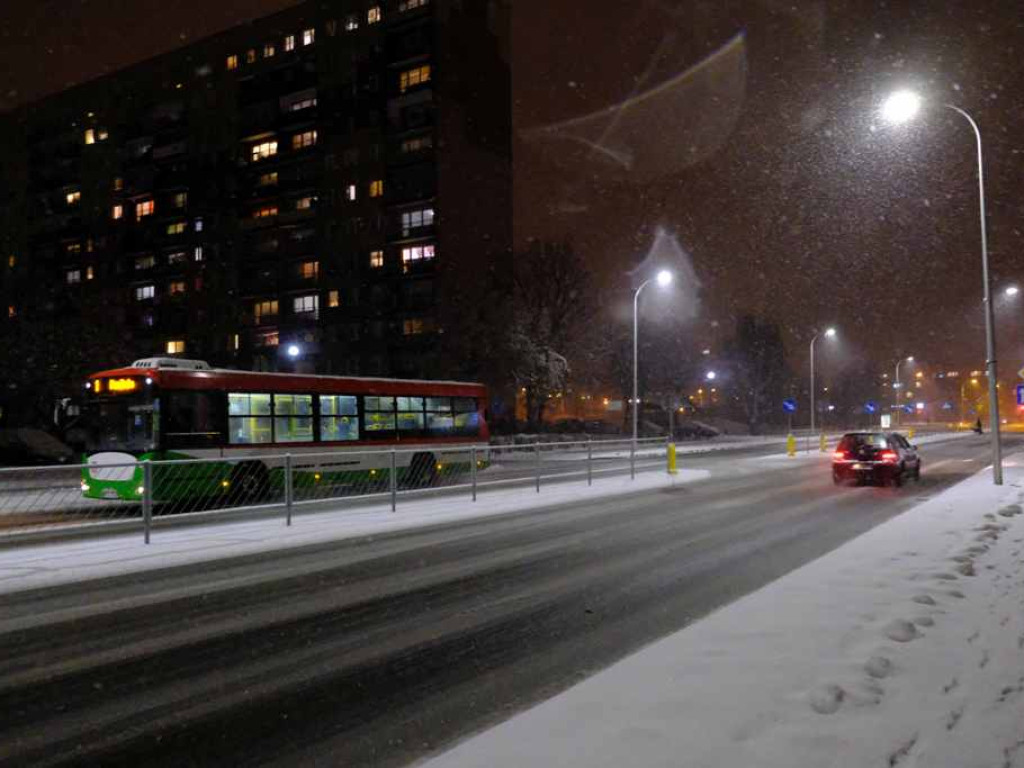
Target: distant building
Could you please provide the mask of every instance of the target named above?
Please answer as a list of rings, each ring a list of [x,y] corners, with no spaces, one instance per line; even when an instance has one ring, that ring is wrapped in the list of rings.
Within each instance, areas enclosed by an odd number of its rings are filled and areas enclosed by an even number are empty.
[[[18,334],[47,323],[82,323],[109,341],[88,356],[98,368],[150,355],[180,355],[243,368],[407,377],[486,377],[487,325],[500,322],[511,273],[511,111],[507,7],[492,0],[313,0],[28,105],[0,119],[0,335]]]

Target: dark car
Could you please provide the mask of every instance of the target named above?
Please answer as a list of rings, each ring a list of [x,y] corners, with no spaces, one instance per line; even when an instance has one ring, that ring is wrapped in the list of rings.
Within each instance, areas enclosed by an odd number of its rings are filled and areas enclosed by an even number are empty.
[[[853,480],[858,484],[869,483],[890,484],[896,487],[901,485],[905,477],[920,480],[921,462],[915,446],[911,445],[902,435],[895,433],[866,432],[844,434],[833,455],[832,468],[833,482],[839,484]]]

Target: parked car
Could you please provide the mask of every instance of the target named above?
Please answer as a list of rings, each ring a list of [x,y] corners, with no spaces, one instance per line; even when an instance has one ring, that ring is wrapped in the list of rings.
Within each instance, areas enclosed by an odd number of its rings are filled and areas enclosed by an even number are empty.
[[[71,462],[75,456],[74,452],[66,445],[56,438],[44,431],[32,428],[0,429],[0,466],[56,465]]]
[[[916,448],[899,433],[857,432],[844,435],[833,454],[832,473],[834,484],[840,484],[852,481],[859,485],[867,483],[890,484],[895,487],[901,486],[905,476],[919,481],[921,470],[921,460]]]

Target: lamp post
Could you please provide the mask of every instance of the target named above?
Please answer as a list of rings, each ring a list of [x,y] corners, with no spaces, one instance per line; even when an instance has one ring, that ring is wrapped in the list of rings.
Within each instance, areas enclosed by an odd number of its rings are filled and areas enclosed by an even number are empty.
[[[654,278],[660,287],[665,287],[671,284],[673,277],[671,272],[663,269],[657,273],[656,277],[645,280],[635,291],[633,305],[633,377],[632,400],[632,442],[635,448],[637,441],[639,404],[638,395],[638,305],[641,292]]]
[[[810,342],[810,431],[813,436],[815,429],[815,368],[814,345],[821,332],[814,334]],[[824,331],[825,338],[833,338],[837,335],[835,328],[831,327]]]
[[[901,363],[905,361],[909,363],[914,362],[914,356],[908,356],[897,360],[895,366],[894,391],[895,415],[895,422],[899,426],[901,409],[900,398],[900,391],[901,385],[899,377],[899,370]]]
[[[982,263],[983,294],[986,328],[986,363],[988,374],[993,481],[996,486],[1003,484],[997,381],[997,367],[994,330],[994,318],[988,260],[984,184],[982,141],[979,127],[973,118],[963,109],[947,103],[945,107],[957,113],[969,123],[975,135],[977,159],[981,255]],[[903,90],[892,94],[882,107],[882,116],[892,123],[901,123],[912,119],[920,109],[921,97],[910,91]]]

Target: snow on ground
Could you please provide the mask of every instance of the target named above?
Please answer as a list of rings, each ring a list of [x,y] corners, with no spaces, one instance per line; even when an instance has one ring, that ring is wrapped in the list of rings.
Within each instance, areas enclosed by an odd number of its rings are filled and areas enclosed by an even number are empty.
[[[987,470],[683,630],[657,642],[557,696],[465,742],[426,764],[431,768],[518,766],[621,768],[756,766],[766,768],[901,766],[920,768],[1024,768],[1024,453],[1007,462],[1005,486],[995,487]]]
[[[625,476],[595,477],[591,487],[584,480],[542,485],[540,494],[531,485],[497,490],[482,488],[475,503],[467,495],[412,499],[398,498],[397,512],[392,512],[388,500],[376,504],[345,507],[343,502],[338,509],[305,514],[301,505],[296,506],[292,527],[285,527],[283,514],[272,518],[153,529],[151,545],[144,545],[140,525],[139,532],[0,549],[0,594],[110,576],[371,535],[377,535],[473,518],[481,518],[588,499],[601,499],[705,479],[711,474],[706,470],[680,470],[676,476],[657,471],[639,473],[634,481]]]

